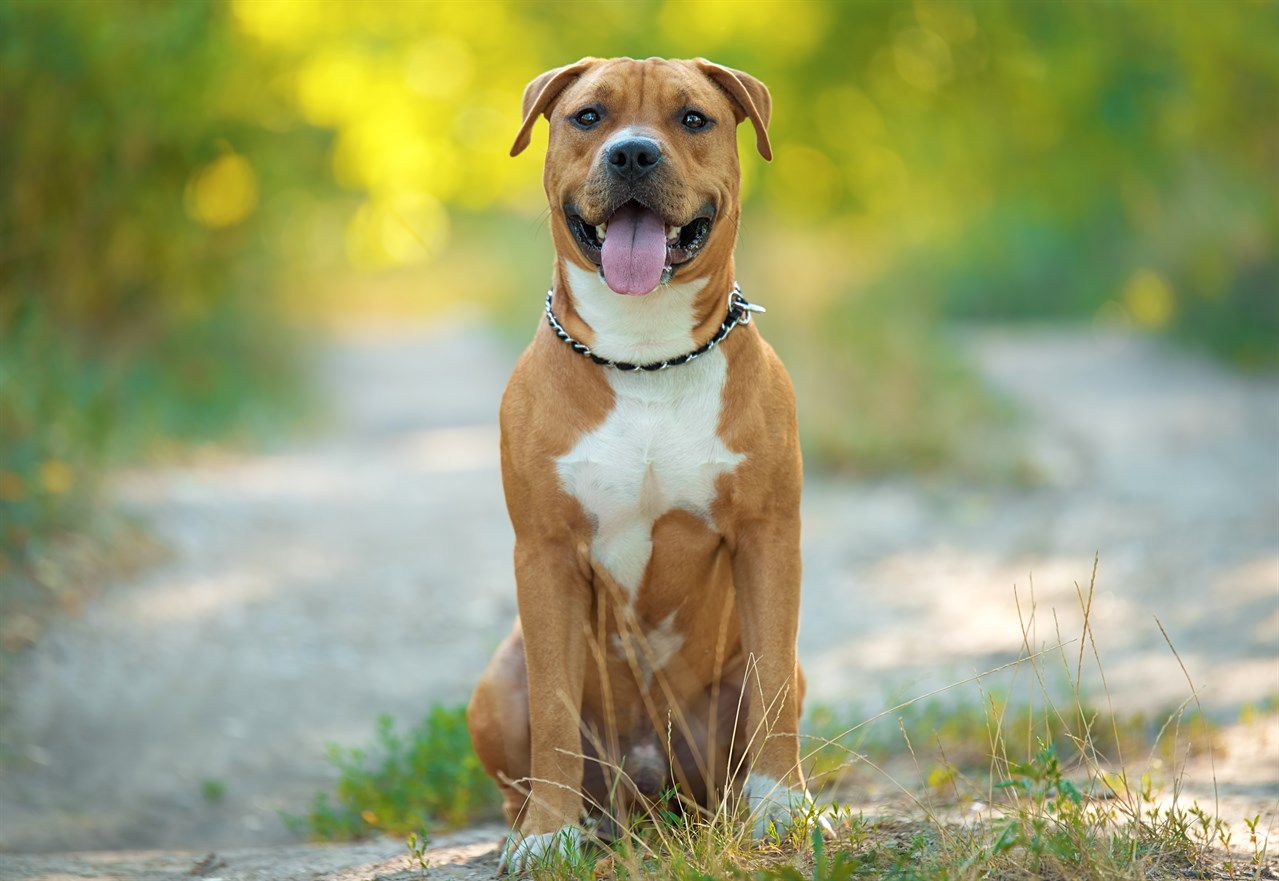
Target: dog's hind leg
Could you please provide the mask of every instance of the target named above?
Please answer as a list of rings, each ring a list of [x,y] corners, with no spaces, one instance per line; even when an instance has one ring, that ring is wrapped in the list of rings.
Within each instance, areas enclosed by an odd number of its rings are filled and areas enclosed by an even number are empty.
[[[515,826],[524,807],[528,792],[528,778],[531,765],[530,752],[528,683],[522,631],[518,619],[512,631],[498,647],[474,692],[467,711],[468,724],[474,748],[487,773],[497,781],[502,794],[504,811],[509,824]]]

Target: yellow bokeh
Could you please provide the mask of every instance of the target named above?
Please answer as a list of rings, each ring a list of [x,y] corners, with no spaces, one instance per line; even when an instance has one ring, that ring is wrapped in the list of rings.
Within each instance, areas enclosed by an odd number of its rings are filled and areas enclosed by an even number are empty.
[[[407,58],[405,74],[406,82],[413,91],[427,98],[451,99],[463,94],[471,84],[475,71],[475,61],[470,48],[462,39],[447,35],[439,35],[424,40],[411,49]]]
[[[963,0],[915,0],[915,16],[921,26],[937,33],[950,43],[966,42],[977,35],[978,27],[972,11]]]
[[[339,126],[367,111],[377,96],[384,94],[383,86],[370,59],[354,47],[334,47],[320,50],[304,61],[296,75],[296,94],[299,107],[307,121],[319,126]]]
[[[949,45],[941,36],[932,31],[917,27],[909,27],[898,32],[893,43],[893,57],[898,75],[909,84],[925,91],[934,91],[949,81],[954,76],[954,65]]]
[[[769,169],[768,184],[783,194],[782,204],[807,220],[820,219],[830,212],[842,195],[843,187],[840,171],[826,154],[810,146],[802,144],[782,144],[777,147],[773,168]]]
[[[467,228],[465,217],[516,214],[535,220],[546,212],[539,176],[548,126],[539,120],[529,150],[513,161],[507,153],[519,123],[521,89],[537,73],[587,54],[710,58],[757,74],[773,90],[774,110],[770,133],[778,161],[768,165],[756,155],[748,125],[739,132],[743,194],[793,223],[853,218],[858,237],[873,234],[876,253],[886,264],[913,250],[940,257],[981,228],[1002,237],[1026,205],[1047,205],[1050,213],[1065,214],[1090,193],[1072,184],[1126,149],[1119,141],[1090,146],[1096,126],[1073,126],[1103,84],[1104,43],[1085,43],[1067,51],[1035,32],[1023,7],[961,0],[907,0],[888,8],[830,0],[657,0],[642,6],[646,27],[636,28],[636,5],[600,0],[571,4],[499,0],[482,3],[336,0],[230,0],[235,28],[281,68],[271,87],[308,123],[331,132],[331,165],[335,181],[367,201],[328,228],[345,226],[345,252],[356,269],[377,269],[434,259],[449,237],[449,212]],[[1232,274],[1197,257],[1191,268],[1169,266],[1167,276],[1137,273],[1115,292],[1112,310],[1138,326],[1174,325],[1178,310],[1168,278],[1188,297],[1221,298],[1231,285]],[[1115,175],[1128,222],[1142,235],[1158,235],[1170,206],[1156,176],[1142,162],[1140,174]],[[1191,135],[1195,102],[1169,97],[1131,118],[1159,120],[1160,144]],[[231,199],[210,185],[190,188],[189,211],[210,226],[229,223]],[[1117,126],[1137,111],[1112,100],[1104,106]],[[1108,283],[1096,275],[1070,282],[1098,292]],[[1213,71],[1210,52],[1199,57],[1198,84]],[[202,185],[213,177],[213,166],[197,178]],[[1078,142],[1085,149],[1058,155]]]
[[[296,34],[309,32],[318,4],[301,0],[233,0],[232,11],[238,25],[242,31],[264,42],[283,42],[282,38]]]
[[[258,203],[258,187],[256,175],[248,161],[238,153],[228,152],[192,175],[187,185],[184,202],[188,216],[206,226],[216,228],[233,226],[252,214]]]
[[[1133,274],[1125,285],[1122,294],[1122,303],[1136,324],[1151,328],[1163,327],[1171,320],[1175,311],[1175,301],[1172,290],[1165,279],[1159,274],[1151,270],[1143,269]]]
[[[910,189],[910,171],[901,156],[890,148],[870,143],[859,144],[847,168],[852,195],[860,201],[870,213],[888,215],[901,209],[907,202]]]
[[[449,230],[448,214],[443,205],[432,195],[421,192],[402,192],[369,200],[355,213],[347,227],[346,246],[348,258],[355,268],[370,270],[424,262],[437,255],[447,242]]]
[[[342,129],[334,156],[334,169],[337,179],[345,186],[380,194],[401,191],[426,191],[439,198],[448,199],[453,196],[464,175],[457,158],[457,146],[447,133],[435,130],[428,119],[405,108],[387,108],[385,113],[362,118]]]
[[[52,459],[42,462],[39,469],[39,479],[41,487],[48,493],[58,495],[65,494],[72,488],[74,481],[74,475],[69,465],[61,460]]]
[[[722,0],[668,0],[657,15],[663,43],[676,51],[665,54],[684,56],[713,56],[716,50],[741,44],[767,43],[775,58],[798,57],[810,50],[822,39],[830,14],[825,5],[789,0],[745,0],[741,3]]]
[[[878,106],[861,90],[850,84],[841,84],[824,89],[817,104],[825,109],[815,120],[820,133],[831,143],[863,142],[869,140],[883,144],[888,138],[884,117]]]

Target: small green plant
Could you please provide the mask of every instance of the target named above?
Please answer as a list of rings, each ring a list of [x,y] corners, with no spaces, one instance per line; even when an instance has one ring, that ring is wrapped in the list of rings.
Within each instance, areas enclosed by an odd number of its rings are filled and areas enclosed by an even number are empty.
[[[227,789],[225,782],[216,778],[206,778],[201,783],[201,793],[204,800],[212,804],[220,803],[225,797]]]
[[[1009,778],[996,784],[997,789],[1006,790],[1014,795],[1014,809],[1008,817],[995,825],[997,838],[990,850],[992,856],[999,856],[1019,848],[1028,860],[1032,871],[1040,873],[1049,862],[1061,868],[1078,869],[1078,864],[1095,850],[1094,824],[1083,808],[1083,795],[1077,786],[1063,777],[1056,749],[1050,745],[1041,748],[1030,762],[1009,764]]]
[[[496,809],[499,796],[472,749],[463,707],[446,707],[435,705],[421,724],[401,736],[389,715],[378,717],[375,746],[370,750],[330,746],[329,759],[341,772],[332,801],[328,792],[318,793],[306,818],[286,820],[316,840],[348,840],[379,833],[414,836],[429,828],[458,827]]]
[[[1244,822],[1249,834],[1249,843],[1252,851],[1249,861],[1250,868],[1260,869],[1265,857],[1267,841],[1265,835],[1258,830],[1262,815],[1257,814],[1250,818],[1245,818]]]
[[[418,868],[424,878],[429,868],[429,861],[426,856],[429,846],[428,839],[425,834],[419,835],[415,832],[410,832],[407,837],[406,844],[414,863]]]

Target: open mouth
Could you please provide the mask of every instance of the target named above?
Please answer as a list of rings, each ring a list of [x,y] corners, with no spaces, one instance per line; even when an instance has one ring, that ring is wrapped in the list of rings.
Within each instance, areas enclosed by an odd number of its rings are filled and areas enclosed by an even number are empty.
[[[616,294],[645,295],[670,279],[676,267],[693,259],[705,244],[709,236],[714,215],[714,206],[708,205],[682,226],[669,223],[650,208],[632,200],[623,204],[600,223],[590,223],[569,205],[564,206],[570,230],[587,259],[600,266],[606,283]]]

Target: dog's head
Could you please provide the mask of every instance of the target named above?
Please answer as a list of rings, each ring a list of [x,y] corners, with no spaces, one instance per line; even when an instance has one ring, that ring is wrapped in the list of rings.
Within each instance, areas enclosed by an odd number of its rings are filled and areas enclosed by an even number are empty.
[[[510,153],[515,156],[528,146],[531,130],[539,115],[547,117],[551,127],[544,176],[556,249],[562,257],[589,271],[600,271],[608,286],[618,294],[646,295],[677,276],[681,281],[704,276],[730,259],[736,236],[740,180],[735,131],[738,123],[748,118],[755,127],[759,153],[771,160],[767,128],[772,103],[767,88],[752,76],[702,59],[689,60],[586,59],[546,72],[529,83],[523,95],[523,122]]]

